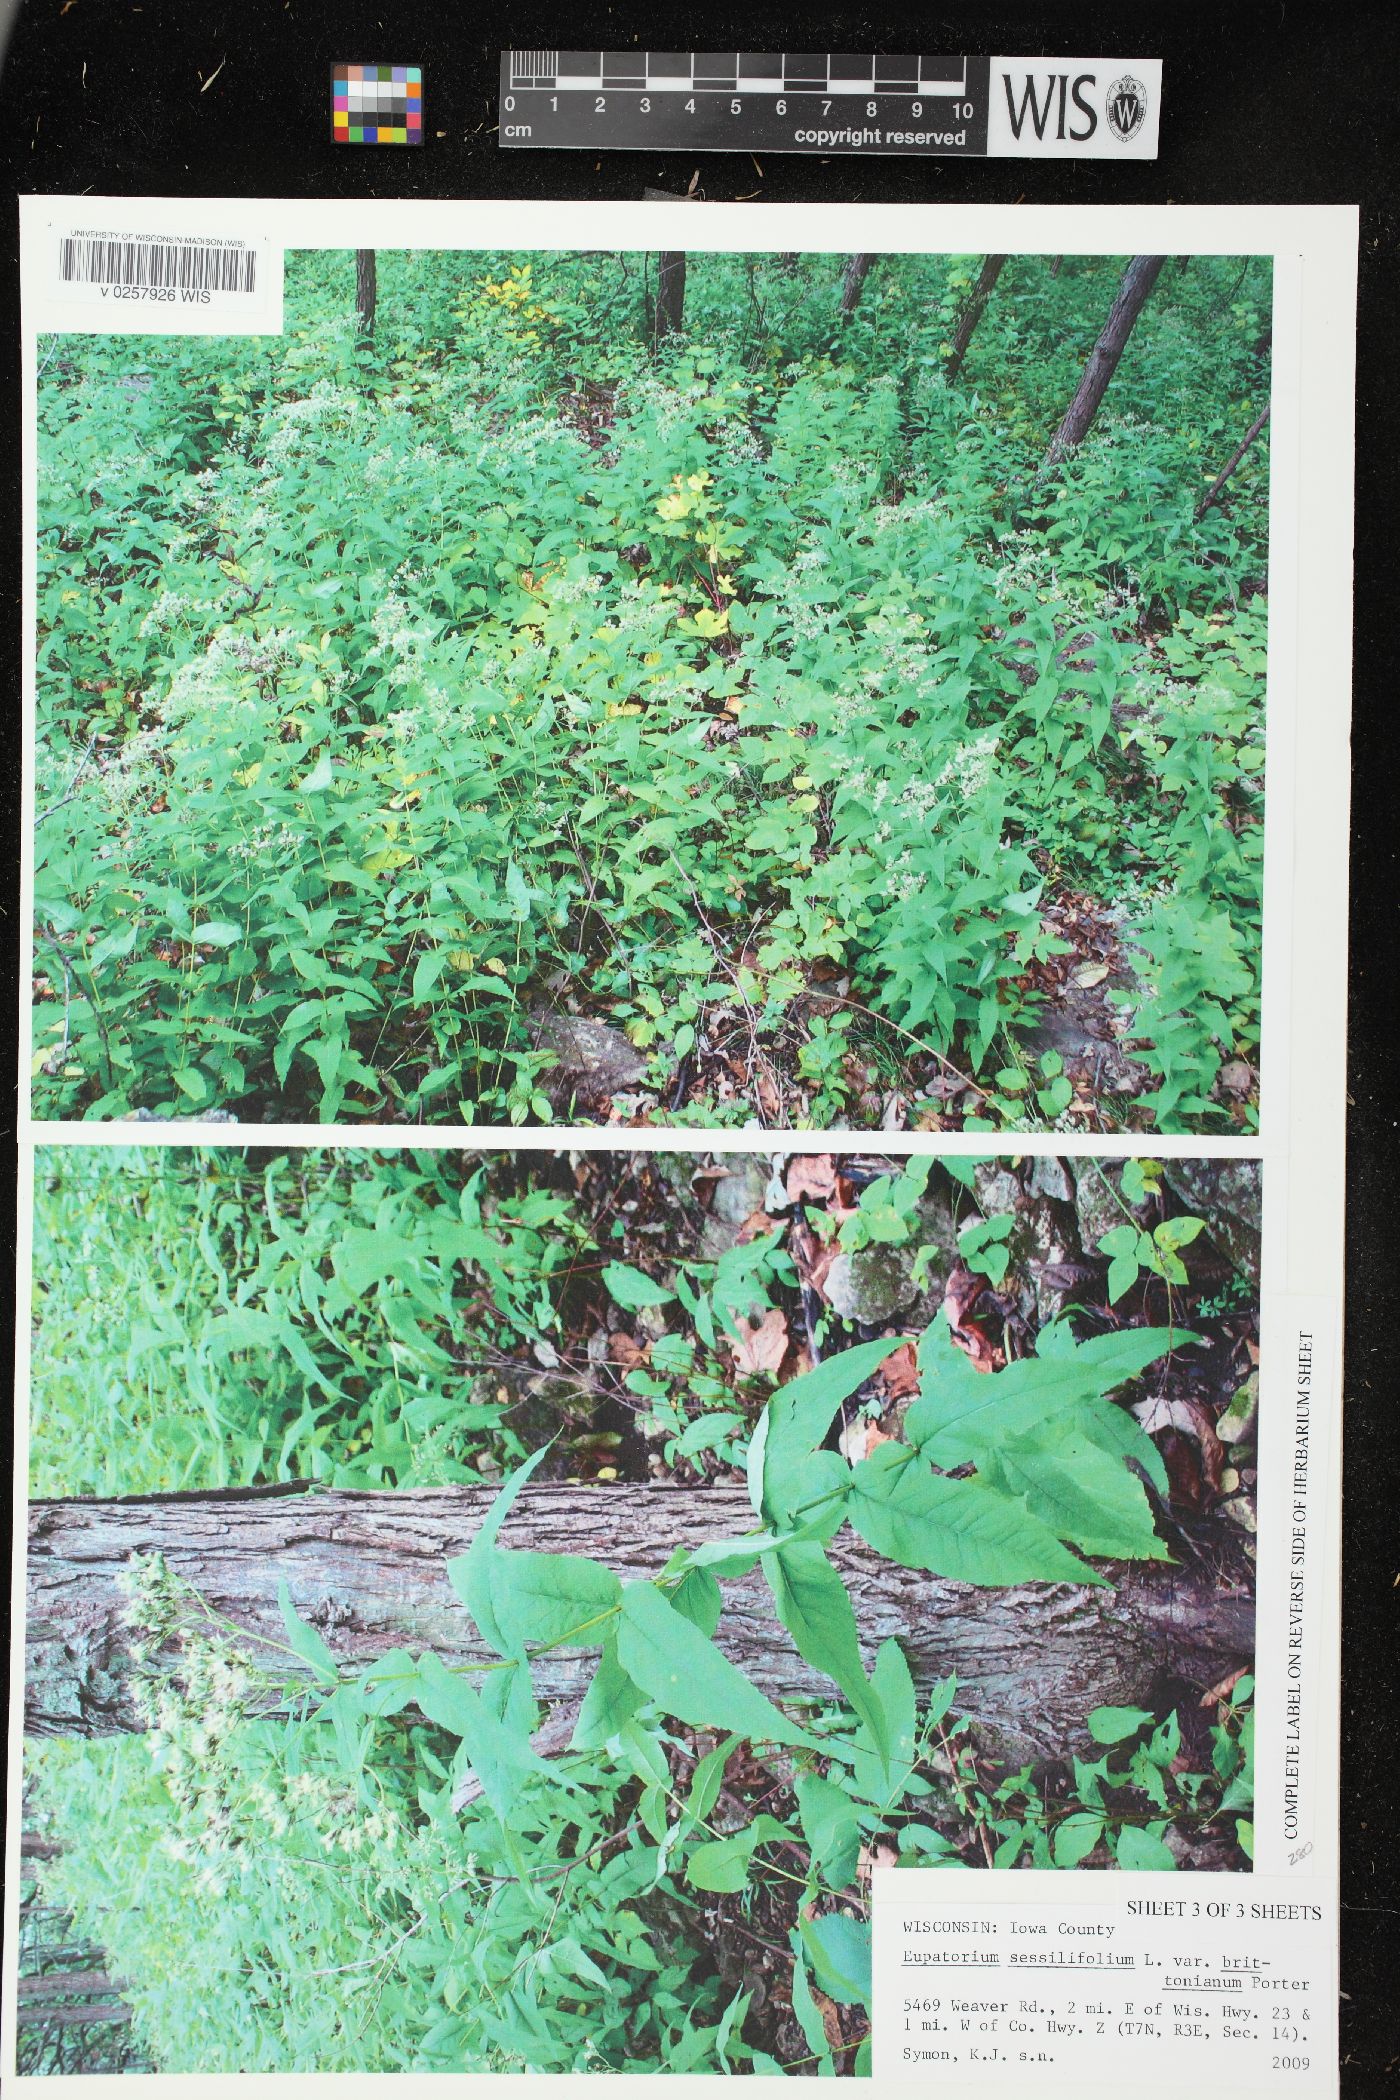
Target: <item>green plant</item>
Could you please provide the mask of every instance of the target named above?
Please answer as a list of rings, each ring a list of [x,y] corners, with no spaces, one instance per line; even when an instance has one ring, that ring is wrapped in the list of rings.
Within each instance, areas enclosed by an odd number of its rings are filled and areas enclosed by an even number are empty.
[[[647,1060],[640,1113],[707,1123],[877,1121],[852,1074],[874,1064],[906,1104],[937,1098],[943,1120],[1000,1130],[1053,1124],[1070,1112],[1172,1130],[1250,1127],[1253,1088],[1221,1090],[1226,1060],[1251,1071],[1258,1044],[1268,454],[1256,444],[1222,504],[1194,522],[1195,496],[1268,381],[1249,337],[1267,292],[1227,298],[1238,263],[1209,257],[1151,301],[1114,379],[1113,408],[1033,510],[1031,473],[1097,324],[1114,258],[1075,258],[1050,282],[1036,257],[1011,259],[960,388],[941,377],[966,257],[887,257],[834,348],[828,258],[693,257],[684,336],[654,347],[633,263],[607,254],[382,254],[375,340],[355,335],[349,255],[292,255],[283,338],[66,339],[49,346],[40,393],[33,1100],[42,1116],[190,1115],[228,1107],[250,1117],[546,1122],[561,1111],[539,1013],[558,1004],[625,1030]],[[1142,1085],[1128,1106],[1031,1041],[1064,954],[1062,905],[1087,897]]]

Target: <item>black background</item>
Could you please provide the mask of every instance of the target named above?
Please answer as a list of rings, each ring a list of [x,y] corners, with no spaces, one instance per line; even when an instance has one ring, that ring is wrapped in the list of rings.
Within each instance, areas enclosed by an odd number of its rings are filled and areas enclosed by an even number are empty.
[[[1347,2095],[1389,2092],[1400,2066],[1400,1983],[1396,1974],[1395,1639],[1400,1557],[1394,1521],[1397,1386],[1391,1366],[1400,1073],[1396,919],[1397,501],[1397,104],[1400,46],[1395,8],[1236,5],[971,7],[910,15],[814,14],[577,8],[565,16],[459,7],[289,0],[31,0],[16,15],[0,90],[0,145],[10,191],[199,195],[638,198],[644,185],[682,193],[698,169],[700,193],[714,200],[1088,203],[1358,203],[1361,207],[1358,498],[1346,1402],[1342,2062]],[[817,41],[850,52],[925,49],[1035,55],[1160,56],[1165,63],[1160,159],[1155,163],[930,160],[669,155],[499,149],[494,135],[499,49],[510,44],[621,48],[637,43],[768,50]],[[18,852],[20,602],[17,224],[13,207],[0,203],[3,591],[10,764],[0,774],[0,815]],[[333,147],[327,135],[328,65],[336,59],[423,63],[426,143],[422,149]],[[12,907],[0,922],[13,957],[17,920]]]

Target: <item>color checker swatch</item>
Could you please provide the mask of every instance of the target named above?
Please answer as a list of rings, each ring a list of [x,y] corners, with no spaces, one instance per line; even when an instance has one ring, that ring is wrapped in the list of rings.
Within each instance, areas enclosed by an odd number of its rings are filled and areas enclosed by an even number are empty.
[[[379,64],[336,64],[332,69],[332,131],[335,142],[349,144],[416,145],[422,144],[422,66]]]

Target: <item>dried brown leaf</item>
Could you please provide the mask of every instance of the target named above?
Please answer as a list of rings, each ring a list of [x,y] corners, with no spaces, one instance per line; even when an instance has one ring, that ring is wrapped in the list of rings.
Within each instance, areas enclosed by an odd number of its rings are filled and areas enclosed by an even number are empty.
[[[788,1351],[789,1339],[786,1317],[780,1308],[771,1308],[756,1323],[741,1319],[737,1321],[738,1335],[731,1342],[737,1371],[742,1376],[751,1376],[766,1372],[776,1376]]]
[[[785,1179],[785,1184],[789,1198],[794,1201],[810,1198],[822,1203],[835,1193],[837,1173],[835,1159],[828,1155],[807,1155],[794,1158],[788,1163]]]

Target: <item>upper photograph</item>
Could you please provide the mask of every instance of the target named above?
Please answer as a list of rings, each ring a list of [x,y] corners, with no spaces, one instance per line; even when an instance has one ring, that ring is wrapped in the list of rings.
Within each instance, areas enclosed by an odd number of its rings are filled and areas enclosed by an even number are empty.
[[[1266,257],[398,250],[290,251],[281,336],[48,336],[39,340],[31,1100],[36,1118],[355,1123],[1252,1135],[1258,1130],[1273,265]]]

